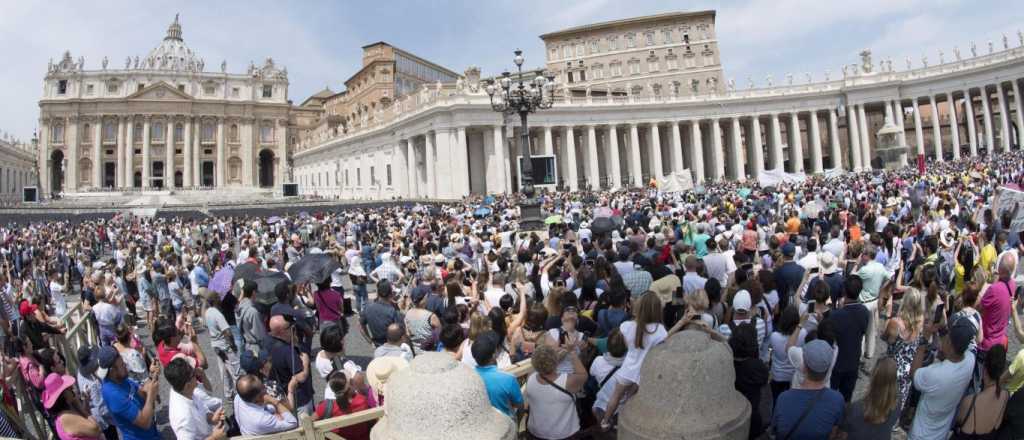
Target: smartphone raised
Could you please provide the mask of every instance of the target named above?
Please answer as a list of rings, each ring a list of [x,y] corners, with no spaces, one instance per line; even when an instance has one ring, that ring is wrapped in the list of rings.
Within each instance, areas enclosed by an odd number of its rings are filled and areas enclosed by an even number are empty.
[[[945,304],[940,304],[935,308],[935,313],[933,318],[933,322],[937,324],[941,322],[944,314],[945,308]]]

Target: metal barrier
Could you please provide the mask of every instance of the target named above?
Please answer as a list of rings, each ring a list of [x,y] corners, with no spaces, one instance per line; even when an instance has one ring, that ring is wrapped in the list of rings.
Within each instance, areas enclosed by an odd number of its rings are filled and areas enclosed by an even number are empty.
[[[69,375],[76,376],[79,366],[77,355],[78,349],[82,346],[86,345],[99,346],[97,323],[91,310],[85,310],[83,303],[79,302],[60,318],[65,327],[66,331],[63,335],[56,335],[56,347],[64,357],[67,370]]]
[[[308,415],[303,414],[299,419],[299,426],[292,430],[284,432],[259,436],[244,436],[234,437],[232,440],[347,440],[331,431],[337,429],[377,420],[385,415],[384,406],[374,408],[351,414],[315,421]],[[511,366],[503,371],[515,376],[521,387],[524,384],[530,373],[534,372],[531,360],[525,360]],[[517,424],[519,432],[525,431],[525,418]]]

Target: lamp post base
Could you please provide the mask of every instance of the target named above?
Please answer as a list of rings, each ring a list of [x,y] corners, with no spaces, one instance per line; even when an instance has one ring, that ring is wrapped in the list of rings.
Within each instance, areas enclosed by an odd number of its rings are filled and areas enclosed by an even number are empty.
[[[545,226],[541,214],[540,204],[534,198],[530,198],[520,204],[520,211],[521,217],[519,223],[519,231],[541,231],[545,229]]]

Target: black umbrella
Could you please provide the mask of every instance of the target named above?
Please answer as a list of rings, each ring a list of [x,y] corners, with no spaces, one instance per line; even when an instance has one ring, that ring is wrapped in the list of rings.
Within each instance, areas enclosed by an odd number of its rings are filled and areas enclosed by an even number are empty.
[[[258,275],[260,271],[260,267],[254,263],[248,262],[236,266],[232,280],[232,286],[240,279],[249,280],[254,280]]]
[[[591,231],[596,234],[604,234],[616,229],[614,221],[609,217],[599,217],[594,220],[590,226]]]
[[[259,304],[268,305],[273,305],[278,301],[275,292],[278,285],[290,283],[288,278],[283,272],[262,272],[253,279],[257,286],[256,293],[254,297],[254,301]]]
[[[614,226],[613,230],[614,229],[621,229],[625,224],[624,218],[621,216],[614,216],[610,218]]]
[[[341,267],[337,259],[330,255],[321,253],[305,255],[289,267],[288,272],[294,283],[299,283],[312,282],[318,284],[328,279],[334,271]]]

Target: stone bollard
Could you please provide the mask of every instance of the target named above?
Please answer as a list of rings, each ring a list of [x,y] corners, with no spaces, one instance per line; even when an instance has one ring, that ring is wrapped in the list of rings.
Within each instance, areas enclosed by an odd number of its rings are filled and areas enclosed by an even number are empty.
[[[501,413],[491,406],[482,380],[474,370],[444,353],[428,352],[418,356],[405,368],[391,375],[386,385],[384,404],[384,415],[371,430],[371,440],[449,440],[463,439],[484,440],[515,440],[516,428],[511,418]]]
[[[726,344],[713,341],[702,331],[688,330],[675,335],[658,346],[651,348],[642,366],[638,393],[627,402],[620,415],[618,430],[618,440],[745,440],[748,434],[751,411],[749,403],[734,387],[735,373],[732,363],[732,352]]]

